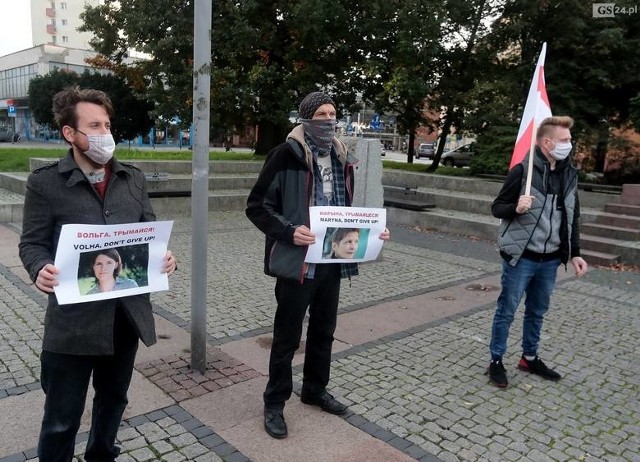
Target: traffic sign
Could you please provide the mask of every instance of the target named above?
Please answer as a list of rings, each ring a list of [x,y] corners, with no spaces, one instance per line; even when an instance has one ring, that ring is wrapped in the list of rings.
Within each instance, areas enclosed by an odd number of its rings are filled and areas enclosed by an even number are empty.
[[[370,128],[374,130],[377,130],[381,128],[381,123],[379,114],[375,114],[373,118],[370,123]]]
[[[9,117],[16,117],[16,107],[12,105],[11,105],[7,107],[7,112]]]
[[[6,102],[7,106],[14,106],[14,103],[12,99],[7,99]]]

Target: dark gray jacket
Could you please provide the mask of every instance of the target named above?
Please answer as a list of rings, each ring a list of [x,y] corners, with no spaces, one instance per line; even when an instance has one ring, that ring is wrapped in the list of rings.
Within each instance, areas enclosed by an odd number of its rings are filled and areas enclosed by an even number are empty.
[[[516,214],[516,208],[519,196],[524,194],[528,156],[510,171],[500,192],[492,204],[492,212],[495,217],[502,219],[499,231],[498,241],[501,255],[510,265],[515,266],[523,255],[528,255],[536,259],[555,258],[559,257],[565,265],[570,257],[580,256],[580,241],[579,224],[580,210],[577,189],[577,169],[571,165],[569,158],[557,163],[555,171],[551,171],[549,162],[536,146],[532,175],[531,194],[534,198],[531,208],[526,214]]]
[[[144,174],[135,167],[113,160],[111,176],[103,202],[77,165],[70,150],[67,156],[59,161],[35,170],[28,178],[24,208],[23,229],[19,245],[19,254],[25,268],[34,282],[40,269],[47,263],[53,264],[61,229],[64,224],[115,224],[154,221],[155,217],[147,194]],[[77,355],[113,355],[113,327],[117,303],[122,306],[125,314],[136,330],[141,340],[148,346],[156,342],[155,328],[149,294],[143,294],[114,299],[74,304],[58,305],[56,295],[50,294],[48,300],[48,305],[45,317],[43,349],[52,352]]]

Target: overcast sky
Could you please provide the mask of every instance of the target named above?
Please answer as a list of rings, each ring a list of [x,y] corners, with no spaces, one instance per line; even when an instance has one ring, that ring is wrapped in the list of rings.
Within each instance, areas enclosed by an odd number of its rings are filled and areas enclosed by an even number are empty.
[[[32,45],[31,38],[30,9],[29,0],[0,0],[0,18],[2,18],[0,26],[0,56],[31,47]]]

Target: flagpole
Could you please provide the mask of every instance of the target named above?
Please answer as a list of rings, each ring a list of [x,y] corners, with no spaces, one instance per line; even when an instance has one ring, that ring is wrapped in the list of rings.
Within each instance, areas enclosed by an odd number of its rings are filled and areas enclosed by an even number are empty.
[[[531,144],[530,144],[528,164],[527,172],[527,176],[525,188],[525,195],[529,196],[531,191],[531,190],[533,163],[535,151],[535,147],[537,131],[536,120],[535,114],[537,114],[538,104],[539,99],[540,101],[540,91],[537,92],[537,97],[534,104],[534,116],[532,122]]]

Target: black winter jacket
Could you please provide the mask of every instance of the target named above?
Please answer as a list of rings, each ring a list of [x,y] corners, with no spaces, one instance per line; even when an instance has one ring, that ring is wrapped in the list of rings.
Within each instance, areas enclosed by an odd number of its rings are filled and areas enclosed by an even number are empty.
[[[266,235],[264,263],[264,272],[269,275],[302,281],[305,273],[304,260],[308,247],[295,245],[293,239],[295,227],[302,225],[310,226],[309,208],[312,203],[314,182],[312,153],[305,142],[302,126],[296,126],[287,137],[298,142],[303,149],[298,152],[288,142],[278,145],[269,152],[261,173],[248,198],[246,214],[252,223]],[[347,206],[352,205],[354,178],[353,171],[355,159],[348,155],[345,145],[335,137],[333,145],[344,168],[346,195],[345,201]],[[342,276],[347,277],[357,274],[357,264],[341,264]]]

